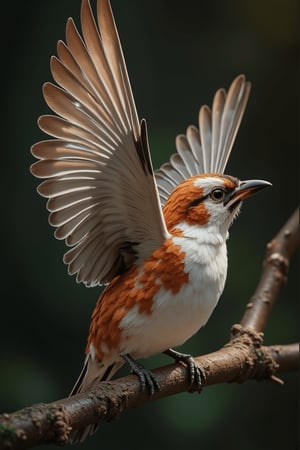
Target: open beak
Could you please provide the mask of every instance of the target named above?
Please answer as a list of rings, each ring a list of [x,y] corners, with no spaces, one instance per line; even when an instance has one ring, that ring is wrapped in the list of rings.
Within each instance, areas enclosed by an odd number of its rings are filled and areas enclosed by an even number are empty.
[[[271,187],[272,185],[271,183],[263,180],[248,180],[246,181],[241,181],[239,187],[238,187],[228,195],[224,202],[224,206],[231,208],[235,206],[245,199],[253,195],[257,192],[267,187]]]

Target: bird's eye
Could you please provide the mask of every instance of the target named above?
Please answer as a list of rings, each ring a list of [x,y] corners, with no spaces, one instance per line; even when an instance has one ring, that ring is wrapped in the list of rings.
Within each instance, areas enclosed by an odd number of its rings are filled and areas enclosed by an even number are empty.
[[[225,196],[225,191],[223,189],[219,188],[216,188],[212,190],[210,194],[211,199],[216,202],[223,200]]]

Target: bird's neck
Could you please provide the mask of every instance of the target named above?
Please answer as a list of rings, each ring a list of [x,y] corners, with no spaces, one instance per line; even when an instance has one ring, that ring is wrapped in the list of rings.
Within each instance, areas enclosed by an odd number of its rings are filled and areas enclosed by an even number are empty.
[[[179,223],[170,231],[172,235],[195,239],[198,244],[204,244],[208,245],[217,246],[224,245],[229,236],[228,230],[227,226],[223,228],[218,227],[211,224],[209,225],[191,225],[184,221]]]

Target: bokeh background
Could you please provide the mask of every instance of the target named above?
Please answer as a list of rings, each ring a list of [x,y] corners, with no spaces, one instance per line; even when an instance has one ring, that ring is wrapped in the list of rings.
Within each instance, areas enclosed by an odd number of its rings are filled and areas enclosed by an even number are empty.
[[[221,347],[229,337],[231,325],[239,320],[258,280],[266,245],[297,206],[297,139],[297,77],[297,0],[238,1],[168,0],[113,0],[112,4],[119,30],[140,117],[147,117],[154,166],[159,167],[174,150],[174,136],[184,131],[190,123],[196,124],[199,106],[204,103],[210,104],[216,88],[227,87],[236,75],[244,72],[253,84],[250,101],[226,172],[242,179],[262,178],[272,182],[273,186],[245,204],[241,216],[231,229],[228,282],[220,303],[206,327],[185,345],[183,350],[195,354],[210,352]],[[34,161],[29,146],[45,137],[36,126],[38,116],[48,111],[41,94],[41,84],[50,78],[49,57],[56,52],[56,41],[63,38],[66,18],[72,16],[78,24],[80,0],[38,1],[13,0],[1,17],[7,28],[1,30],[2,124],[1,225],[2,237],[0,411],[10,412],[37,402],[51,402],[68,394],[81,368],[89,318],[100,292],[97,288],[87,289],[68,276],[62,258],[66,246],[53,238],[53,229],[48,225],[45,201],[36,194],[37,181],[29,174],[29,166]],[[267,382],[248,382],[242,385],[230,384],[209,387],[200,395],[182,394],[130,411],[111,424],[104,424],[96,435],[80,448],[120,450],[131,449],[149,450],[169,448],[190,450],[228,448],[239,450],[295,449],[297,436],[297,373],[282,375],[285,385],[280,387]],[[295,259],[290,271],[288,284],[283,289],[265,331],[265,344],[286,344],[298,340],[297,264]],[[169,358],[160,356],[145,361],[149,368],[169,363]]]

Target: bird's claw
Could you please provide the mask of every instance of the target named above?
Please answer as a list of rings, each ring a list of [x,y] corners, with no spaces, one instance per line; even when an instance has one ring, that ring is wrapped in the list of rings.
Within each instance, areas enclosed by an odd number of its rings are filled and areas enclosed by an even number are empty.
[[[159,391],[160,390],[160,386],[154,375],[151,371],[147,369],[142,366],[141,366],[137,369],[139,370],[132,371],[139,377],[141,384],[141,388],[143,392],[148,391],[149,395],[152,396],[154,395],[155,391]]]
[[[178,362],[182,363],[186,366],[188,371],[189,381],[191,386],[196,385],[199,392],[202,390],[202,385],[205,380],[205,374],[203,370],[199,366],[191,355],[178,352],[172,349],[167,349],[164,353],[173,358]]]
[[[149,395],[153,396],[155,392],[160,390],[160,386],[156,378],[152,372],[143,366],[133,359],[130,355],[126,354],[127,355],[122,355],[123,359],[130,365],[131,371],[134,374],[138,376],[141,384],[141,389],[143,392],[148,391]]]
[[[195,384],[199,386],[199,388],[202,388],[202,380],[205,379],[205,376],[198,365],[194,359],[191,355],[183,355],[183,358],[179,359],[179,362],[182,362],[186,364],[188,368],[189,373],[190,383],[191,385]]]

